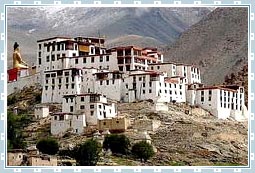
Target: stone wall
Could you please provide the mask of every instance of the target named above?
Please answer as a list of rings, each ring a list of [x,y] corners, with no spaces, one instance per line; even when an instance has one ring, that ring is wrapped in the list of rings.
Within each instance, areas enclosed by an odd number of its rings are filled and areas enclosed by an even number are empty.
[[[8,95],[9,95],[15,92],[16,91],[23,89],[25,87],[29,87],[33,85],[38,84],[42,85],[42,78],[41,73],[36,73],[36,74],[29,76],[24,77],[20,77],[17,81],[7,83],[7,91]]]

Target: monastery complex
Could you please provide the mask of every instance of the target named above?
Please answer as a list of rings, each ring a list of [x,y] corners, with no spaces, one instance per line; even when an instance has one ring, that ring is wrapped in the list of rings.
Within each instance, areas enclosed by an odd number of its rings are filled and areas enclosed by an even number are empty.
[[[200,69],[194,65],[166,62],[164,62],[163,54],[155,48],[141,48],[133,46],[119,47],[108,49],[104,46],[105,38],[78,37],[74,38],[55,37],[37,41],[37,64],[30,69],[25,68],[13,69],[8,70],[8,94],[14,91],[14,87],[22,87],[36,83],[40,83],[42,87],[42,104],[51,103],[62,103],[62,112],[53,112],[51,115],[51,134],[58,135],[63,133],[70,129],[75,133],[79,134],[83,133],[85,127],[100,125],[101,128],[108,123],[114,124],[115,130],[119,130],[118,123],[122,123],[126,127],[126,122],[118,116],[117,105],[118,102],[131,102],[145,100],[153,100],[156,110],[168,111],[167,103],[186,103],[192,106],[198,106],[206,110],[219,119],[223,119],[232,118],[236,120],[242,120],[247,118],[247,109],[244,104],[244,87],[235,85],[204,86],[201,80]],[[39,117],[45,117],[50,113],[44,106],[35,108]]]

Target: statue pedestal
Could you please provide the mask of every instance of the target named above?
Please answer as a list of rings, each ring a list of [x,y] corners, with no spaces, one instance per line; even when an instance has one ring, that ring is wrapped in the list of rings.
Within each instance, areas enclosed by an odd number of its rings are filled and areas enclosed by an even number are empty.
[[[8,82],[10,82],[17,81],[18,73],[18,69],[16,68],[12,68],[14,69],[10,69],[7,71],[8,75]]]
[[[22,77],[29,76],[29,69],[20,69],[19,72],[20,72],[19,77]]]

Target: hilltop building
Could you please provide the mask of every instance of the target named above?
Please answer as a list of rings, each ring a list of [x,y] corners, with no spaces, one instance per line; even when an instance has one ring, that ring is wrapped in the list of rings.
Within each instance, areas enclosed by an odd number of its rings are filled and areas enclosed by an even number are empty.
[[[207,110],[220,119],[224,119],[231,117],[238,119],[243,115],[246,109],[244,102],[244,94],[242,86],[221,86],[205,87],[201,82],[201,74],[199,68],[194,65],[184,64],[169,62],[164,62],[163,54],[155,48],[141,48],[134,46],[125,46],[108,49],[104,46],[105,38],[85,37],[68,38],[66,37],[54,37],[37,41],[37,63],[35,68],[33,68],[33,77],[30,76],[30,80],[33,78],[35,82],[41,81],[43,89],[42,96],[42,103],[62,103],[63,109],[61,113],[55,114],[52,123],[53,128],[52,133],[57,134],[62,132],[61,128],[67,129],[72,128],[74,133],[82,133],[82,128],[88,125],[96,125],[99,120],[109,119],[114,118],[117,114],[116,108],[114,103],[108,103],[107,99],[117,102],[131,102],[139,100],[152,100],[156,105],[157,110],[168,110],[164,103],[174,102],[187,103],[195,106],[199,106]],[[20,82],[17,77],[9,75],[12,80],[10,89],[16,84],[12,81]],[[93,103],[94,107],[91,111],[91,96],[98,98],[97,102]],[[81,102],[82,97],[85,103]],[[21,82],[20,86],[25,86]],[[13,74],[11,70],[9,74]],[[76,122],[78,118],[79,123]],[[66,121],[64,124],[62,120]]]

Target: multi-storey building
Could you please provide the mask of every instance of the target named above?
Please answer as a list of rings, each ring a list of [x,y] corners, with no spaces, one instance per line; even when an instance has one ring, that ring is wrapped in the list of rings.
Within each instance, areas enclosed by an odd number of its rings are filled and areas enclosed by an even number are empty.
[[[54,135],[60,135],[64,133],[69,130],[75,133],[80,134],[84,132],[84,128],[88,125],[97,125],[97,120],[110,119],[116,117],[117,113],[117,110],[114,102],[109,102],[106,97],[100,94],[86,93],[87,94],[64,95],[62,103],[62,113],[56,113],[52,116],[51,123],[51,133]]]
[[[238,119],[247,118],[245,114],[246,108],[244,104],[244,88],[240,86],[235,85],[232,85],[228,86],[215,86],[207,87],[193,88],[192,86],[188,89],[187,94],[187,101],[192,105],[198,105],[220,119],[225,119],[231,117],[235,119]]]
[[[75,68],[71,68],[69,69],[64,69],[45,71],[44,74],[44,79],[42,97],[42,103],[47,103],[52,102],[61,103],[63,95],[70,94],[80,94],[81,92],[82,73],[82,69]]]
[[[111,52],[117,55],[117,65],[118,69],[115,69],[123,72],[127,72],[133,70],[147,70],[148,68],[148,64],[150,63],[154,63],[163,62],[163,55],[159,52],[158,52],[156,48],[145,48],[143,49],[138,47],[132,46],[127,46],[125,47],[117,47],[110,49]]]
[[[201,83],[200,71],[199,68],[198,68],[193,65],[177,64],[176,65],[177,69],[176,74],[179,76],[183,76],[184,78],[185,76],[184,81],[186,84],[195,83]]]

